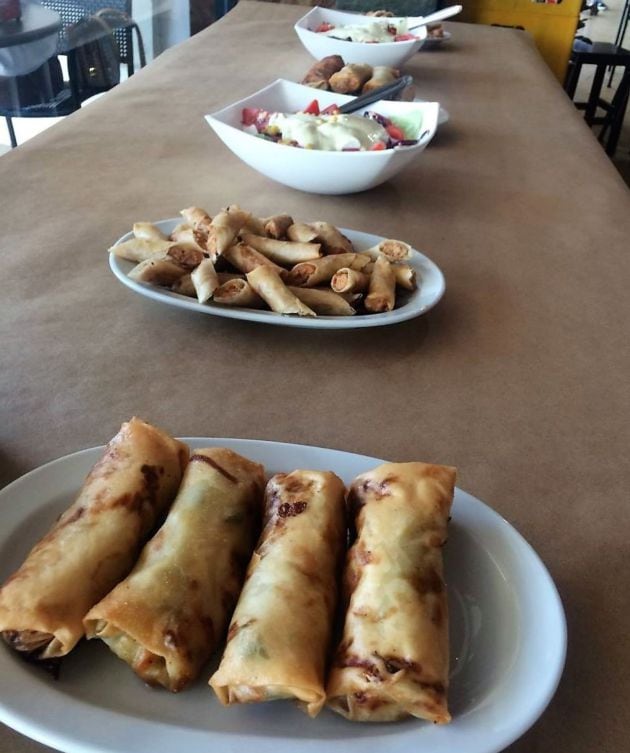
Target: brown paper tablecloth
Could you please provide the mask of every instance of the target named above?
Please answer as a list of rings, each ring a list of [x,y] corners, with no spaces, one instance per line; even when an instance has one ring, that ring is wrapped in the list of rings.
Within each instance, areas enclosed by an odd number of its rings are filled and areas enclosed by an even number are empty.
[[[1,314],[1,484],[51,459],[108,440],[128,416],[140,415],[180,435],[253,437],[339,448],[399,460],[421,459],[457,465],[460,486],[489,503],[519,529],[541,555],[560,589],[569,620],[568,662],[558,693],[540,721],[509,749],[516,752],[618,753],[624,748],[630,717],[628,546],[629,349],[629,192],[524,32],[461,24],[452,25],[453,41],[434,52],[417,54],[408,66],[424,99],[440,99],[452,118],[413,166],[391,182],[364,194],[341,197],[308,196],[258,176],[228,151],[205,124],[202,116],[280,77],[299,80],[312,62],[290,28],[304,8],[242,2],[226,19],[164,55],[125,84],[0,160],[2,277]],[[280,211],[409,241],[437,262],[448,280],[445,298],[430,314],[394,327],[360,331],[310,331],[260,325],[174,310],[134,294],[110,275],[105,249],[137,220],[167,218],[193,203],[213,211],[234,201],[262,216]],[[43,747],[2,728],[0,748],[4,753],[42,751]]]

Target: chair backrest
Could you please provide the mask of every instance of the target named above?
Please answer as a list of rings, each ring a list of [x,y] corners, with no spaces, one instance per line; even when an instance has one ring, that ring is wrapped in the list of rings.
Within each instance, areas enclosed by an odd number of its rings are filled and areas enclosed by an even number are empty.
[[[131,0],[40,0],[41,4],[59,13],[62,20],[62,29],[60,30],[57,50],[58,54],[67,54],[71,47],[66,32],[67,28],[85,17],[90,16],[105,8],[109,8],[121,11],[131,16]],[[118,29],[113,32],[118,45],[121,60],[128,60],[128,44],[129,36],[124,29]]]

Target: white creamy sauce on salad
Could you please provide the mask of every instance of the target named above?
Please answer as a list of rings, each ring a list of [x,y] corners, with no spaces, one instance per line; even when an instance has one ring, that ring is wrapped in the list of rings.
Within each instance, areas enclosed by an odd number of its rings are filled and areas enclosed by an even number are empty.
[[[369,150],[372,145],[379,141],[387,143],[389,137],[387,131],[375,120],[359,116],[341,114],[316,116],[302,113],[290,114],[275,113],[270,116],[269,126],[278,128],[284,141],[292,141],[305,148],[333,151],[341,151],[345,149],[356,149]]]
[[[408,26],[406,19],[398,20],[390,19],[388,23],[371,22],[371,23],[359,25],[339,25],[332,29],[323,33],[327,36],[344,40],[349,39],[354,42],[363,42],[367,43],[374,42],[394,42],[394,37],[387,28],[389,27],[396,27],[396,34],[403,34],[407,32]]]

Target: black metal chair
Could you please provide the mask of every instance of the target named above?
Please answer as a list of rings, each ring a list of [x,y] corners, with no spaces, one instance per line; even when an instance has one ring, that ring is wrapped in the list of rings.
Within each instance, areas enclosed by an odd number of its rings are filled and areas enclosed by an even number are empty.
[[[573,102],[577,108],[585,111],[585,120],[589,126],[598,125],[602,126],[597,139],[604,145],[607,154],[612,158],[615,154],[622,126],[630,92],[630,51],[610,43],[594,42],[588,50],[574,50],[571,55],[564,85],[565,90],[573,101],[580,74],[583,65],[595,65],[596,69],[588,100],[584,102]],[[624,74],[611,101],[604,100],[601,95],[606,69],[610,66],[620,67],[624,69]],[[602,116],[597,114],[598,108],[606,113]]]
[[[129,14],[131,7],[131,0],[40,0],[41,4],[59,13],[63,24],[58,36],[57,55],[66,55],[68,63],[68,81],[64,81],[57,56],[48,60],[38,69],[30,74],[0,81],[0,115],[5,116],[12,148],[18,145],[12,121],[13,117],[34,118],[65,116],[77,110],[85,100],[106,89],[97,89],[81,86],[75,61],[75,52],[68,36],[68,29],[82,19],[100,12],[113,32],[118,48],[120,62],[127,66],[128,75],[132,76],[135,70],[134,63],[133,34],[136,34],[140,67],[146,65],[144,46],[140,30]]]

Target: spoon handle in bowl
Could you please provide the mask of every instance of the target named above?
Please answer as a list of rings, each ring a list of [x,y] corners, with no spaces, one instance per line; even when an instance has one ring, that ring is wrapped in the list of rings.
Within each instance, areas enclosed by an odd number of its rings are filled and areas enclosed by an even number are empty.
[[[357,97],[352,101],[345,104],[338,108],[341,114],[346,114],[354,112],[374,102],[388,98],[409,86],[413,83],[412,76],[406,75],[401,77],[394,82],[375,89],[363,95]]]

